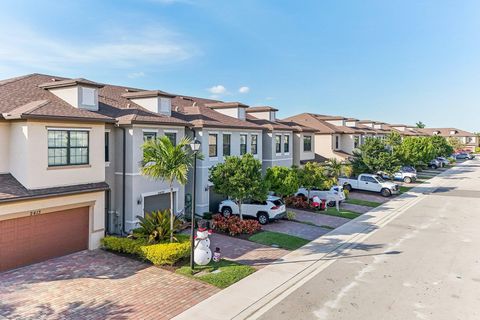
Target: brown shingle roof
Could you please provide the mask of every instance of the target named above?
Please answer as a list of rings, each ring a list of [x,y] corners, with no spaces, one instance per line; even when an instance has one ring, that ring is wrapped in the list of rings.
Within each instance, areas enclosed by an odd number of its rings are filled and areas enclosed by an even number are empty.
[[[7,202],[48,197],[82,193],[107,190],[109,188],[108,184],[104,182],[74,185],[31,190],[27,189],[10,174],[0,174],[0,202]]]
[[[187,96],[177,96],[172,101],[172,109],[175,110],[182,115],[185,120],[190,122],[196,127],[208,127],[248,129],[262,130],[263,127],[249,120],[250,119],[243,120],[228,116],[216,111],[210,107],[211,105],[218,106],[224,106],[228,104],[221,101],[209,99]],[[236,103],[231,103],[230,107],[234,107],[238,104]]]
[[[71,120],[113,122],[118,121],[123,124],[130,123],[141,123],[164,124],[183,126],[189,125],[178,112],[172,111],[172,116],[162,115],[148,110],[133,102],[123,95],[154,94],[171,95],[162,91],[150,91],[129,87],[101,84],[81,78],[77,79],[69,79],[40,74],[33,74],[0,81],[0,114],[5,116],[27,118],[41,118]],[[92,111],[73,107],[44,88],[59,86],[64,86],[78,84],[84,84],[99,87],[99,111]]]
[[[273,112],[279,111],[279,110],[270,106],[255,106],[247,109],[246,112],[251,113],[262,112],[266,112],[275,111]]]
[[[434,132],[439,132],[438,135],[446,137],[454,136],[461,137],[471,137],[475,136],[475,134],[467,131],[455,128],[424,128],[420,129],[416,129],[419,131],[433,136]],[[450,134],[451,131],[455,131],[456,133],[452,135],[453,134]]]
[[[362,129],[354,127],[340,126],[329,123],[325,120],[341,120],[348,119],[343,117],[337,116],[330,116],[320,115],[309,113],[304,113],[289,117],[284,120],[295,122],[303,126],[306,126],[315,129],[317,133],[324,134],[345,133],[350,134],[357,133],[361,133],[365,132]]]

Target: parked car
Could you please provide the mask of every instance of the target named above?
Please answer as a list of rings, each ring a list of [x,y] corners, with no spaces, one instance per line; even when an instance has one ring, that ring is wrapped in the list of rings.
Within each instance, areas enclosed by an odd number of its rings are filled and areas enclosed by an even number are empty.
[[[458,160],[464,159],[471,160],[475,158],[475,155],[467,153],[468,152],[461,152],[457,154],[456,153],[455,158]]]
[[[389,197],[393,194],[399,194],[400,190],[399,186],[395,183],[384,180],[381,176],[373,174],[361,174],[356,178],[340,178],[339,183],[347,190],[362,190],[376,192],[380,194],[385,197]]]
[[[429,162],[428,167],[432,169],[436,169],[442,167],[442,163],[438,160],[436,159],[434,159]]]
[[[436,159],[441,163],[443,167],[444,167],[450,164],[450,163],[449,159],[448,159],[444,157],[437,157]]]
[[[336,201],[341,202],[346,199],[342,186],[334,186],[329,190],[322,190],[315,188],[310,191],[310,200],[315,196],[319,196],[320,200],[325,200],[327,206],[332,207],[336,205]],[[308,197],[308,190],[302,187],[295,193],[295,196],[299,196]]]
[[[406,166],[402,166],[400,170],[404,172],[411,172],[416,174],[417,173],[417,169],[416,171],[415,167],[407,165]]]
[[[406,183],[411,183],[416,181],[417,179],[417,173],[400,170],[393,175],[393,180],[402,181]],[[385,179],[390,179],[391,177],[387,174],[379,171],[378,175]]]
[[[278,197],[274,196],[268,196],[266,201],[247,200],[242,205],[242,215],[256,218],[261,225],[267,224],[270,220],[274,220],[279,219],[286,216],[286,207],[282,199]],[[228,217],[233,214],[237,215],[240,213],[238,204],[232,200],[228,199],[222,201],[219,205],[219,211],[224,217]]]

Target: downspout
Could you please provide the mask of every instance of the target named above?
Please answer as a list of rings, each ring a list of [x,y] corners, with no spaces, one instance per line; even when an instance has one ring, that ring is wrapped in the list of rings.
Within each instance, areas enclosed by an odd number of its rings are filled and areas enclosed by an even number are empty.
[[[123,161],[122,162],[122,228],[121,232],[123,236],[124,235],[128,233],[125,229],[126,213],[125,214],[126,206],[126,130],[123,126],[119,128],[122,129],[123,136],[122,147],[122,157]]]

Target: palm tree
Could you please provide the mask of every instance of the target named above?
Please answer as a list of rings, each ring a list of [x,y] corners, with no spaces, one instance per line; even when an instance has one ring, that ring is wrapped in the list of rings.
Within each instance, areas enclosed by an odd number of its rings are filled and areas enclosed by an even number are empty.
[[[151,178],[168,182],[170,189],[170,242],[173,242],[173,214],[173,182],[178,181],[181,185],[186,185],[188,172],[193,164],[194,154],[189,147],[191,140],[185,137],[175,146],[168,137],[164,136],[156,139],[147,140],[142,146],[144,157],[141,163],[141,173]]]
[[[330,158],[326,163],[326,169],[328,176],[332,178],[336,184],[338,182],[338,178],[342,175],[343,163],[338,160],[335,158]]]

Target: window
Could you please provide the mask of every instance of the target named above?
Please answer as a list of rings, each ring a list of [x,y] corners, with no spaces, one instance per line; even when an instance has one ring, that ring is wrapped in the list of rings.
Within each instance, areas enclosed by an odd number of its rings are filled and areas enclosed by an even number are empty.
[[[105,162],[109,162],[109,132],[105,132]]]
[[[48,130],[48,166],[80,165],[89,163],[89,131],[57,130]]]
[[[175,147],[176,144],[176,133],[174,132],[165,132],[165,136],[168,137],[168,138]]]
[[[366,182],[374,183],[378,183],[377,180],[372,177],[368,176],[362,176],[360,180]]]
[[[217,141],[218,135],[216,134],[209,134],[209,157],[217,157]]]
[[[281,153],[281,135],[276,135],[275,138],[275,147],[276,153]]]
[[[159,113],[169,114],[171,110],[171,99],[169,98],[160,98],[160,108]]]
[[[312,151],[312,137],[310,136],[304,136],[303,139],[303,151],[308,152]]]
[[[223,134],[223,155],[226,156],[230,156],[231,154],[231,134]]]
[[[358,148],[360,144],[360,137],[358,136],[354,136],[354,148]]]
[[[81,104],[87,106],[95,106],[95,95],[96,93],[94,88],[88,88],[82,87],[81,92],[82,101]]]
[[[246,154],[247,150],[247,135],[245,134],[241,134],[240,137],[240,153],[241,155]]]
[[[284,153],[289,153],[289,143],[290,137],[289,135],[285,135],[284,138]]]
[[[251,152],[254,156],[255,155],[258,153],[258,135],[252,135],[251,138]]]
[[[339,136],[335,136],[335,149],[339,149]]]
[[[155,132],[144,132],[143,134],[143,138],[144,142],[151,140],[152,140],[156,139],[157,135],[157,133]]]

